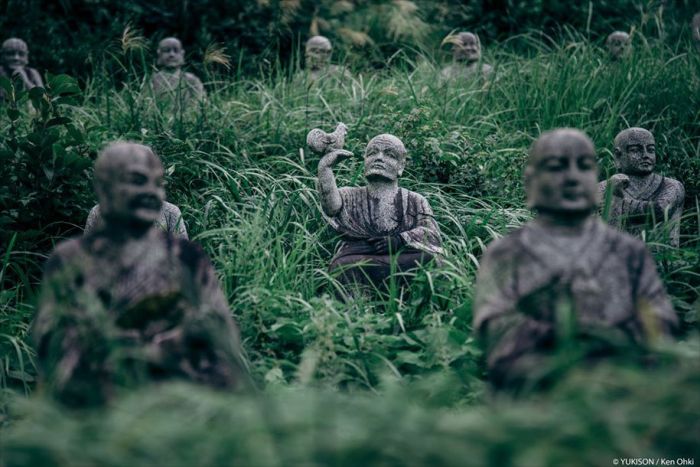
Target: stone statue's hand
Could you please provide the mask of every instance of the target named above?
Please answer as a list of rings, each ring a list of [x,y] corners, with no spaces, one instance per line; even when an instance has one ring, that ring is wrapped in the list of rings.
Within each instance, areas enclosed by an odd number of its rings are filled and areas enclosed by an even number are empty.
[[[624,190],[630,185],[630,181],[628,176],[624,174],[616,174],[611,177],[609,181],[612,187],[612,191],[614,196],[620,197],[624,197]]]
[[[332,167],[340,161],[352,157],[353,153],[350,151],[342,149],[338,149],[329,152],[325,154],[319,163],[319,167],[320,166]]]
[[[368,241],[374,248],[376,253],[384,253],[395,252],[399,250],[404,245],[404,241],[400,235],[392,235],[394,236],[378,237],[373,237],[368,239]]]

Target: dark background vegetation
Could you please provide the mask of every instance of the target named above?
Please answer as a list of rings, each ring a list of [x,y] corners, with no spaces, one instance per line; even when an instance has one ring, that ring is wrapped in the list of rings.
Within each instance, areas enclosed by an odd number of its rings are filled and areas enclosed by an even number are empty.
[[[173,34],[182,40],[195,67],[200,64],[206,47],[213,43],[223,44],[233,59],[233,63],[247,74],[273,64],[287,64],[296,58],[299,47],[313,32],[325,35],[356,65],[386,66],[386,59],[399,50],[415,55],[411,50],[423,49],[434,50],[449,31],[467,29],[478,33],[486,46],[495,41],[502,42],[516,35],[536,31],[550,37],[560,37],[567,29],[576,30],[589,40],[600,42],[615,29],[630,31],[631,26],[648,37],[661,37],[672,45],[689,36],[688,24],[698,5],[692,0],[608,0],[573,2],[538,0],[459,1],[455,0],[380,1],[372,0],[309,0],[191,1],[137,0],[120,2],[101,0],[5,0],[0,3],[0,29],[5,37],[20,36],[31,45],[32,63],[43,72],[65,73],[85,79],[105,59],[105,55],[119,46],[118,41],[127,25],[143,32],[153,50],[160,39]],[[513,42],[511,47],[524,48],[524,42]]]

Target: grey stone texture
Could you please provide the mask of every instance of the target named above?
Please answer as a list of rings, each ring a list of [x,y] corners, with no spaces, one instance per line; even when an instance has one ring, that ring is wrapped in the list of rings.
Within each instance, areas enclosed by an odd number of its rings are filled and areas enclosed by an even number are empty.
[[[608,219],[609,223],[638,237],[646,230],[665,224],[669,234],[670,245],[679,246],[680,240],[680,221],[685,195],[684,186],[679,181],[654,173],[656,162],[656,144],[652,133],[642,128],[630,128],[619,132],[614,141],[614,156],[618,173],[598,185],[604,204],[608,204]]]
[[[487,79],[492,72],[492,66],[482,62],[481,44],[477,35],[469,32],[461,32],[458,34],[447,38],[446,41],[453,44],[453,63],[445,67],[441,72],[442,78],[446,80],[459,79],[472,79],[480,76]]]
[[[473,325],[475,333],[485,342],[490,379],[498,387],[515,387],[543,368],[566,322],[575,324],[575,338],[582,339],[604,332],[618,343],[645,343],[656,336],[668,335],[677,324],[677,319],[657,272],[652,258],[642,242],[603,223],[595,214],[598,202],[596,154],[593,144],[585,134],[575,129],[560,129],[542,134],[531,147],[525,179],[529,205],[538,213],[533,221],[489,245],[481,260],[477,278]]]
[[[109,400],[118,388],[136,383],[169,379],[183,379],[220,388],[238,388],[244,381],[238,331],[212,265],[205,253],[196,245],[156,227],[165,193],[163,186],[163,167],[151,149],[140,144],[121,142],[112,144],[102,151],[95,165],[95,185],[104,224],[88,235],[67,240],[57,245],[46,264],[37,315],[33,324],[32,332],[36,347],[40,383],[65,404],[80,406],[99,404]]]
[[[692,39],[697,52],[700,52],[700,11],[693,16],[691,24],[691,29]]]
[[[25,89],[30,89],[38,86],[43,88],[43,82],[41,76],[36,69],[28,67],[29,54],[29,50],[26,42],[18,38],[11,38],[3,41],[0,57],[2,61],[0,65],[0,75],[11,79],[17,76],[21,81]]]
[[[159,218],[156,222],[157,226],[164,231],[174,236],[182,238],[186,240],[189,238],[184,220],[183,221],[180,209],[174,204],[164,201],[161,210]],[[84,230],[84,235],[89,235],[104,227],[104,221],[101,217],[99,203],[91,209],[87,218]]]
[[[343,66],[331,64],[332,46],[330,40],[323,36],[313,36],[305,43],[305,74],[307,78],[313,82],[335,80],[343,81],[352,79],[351,73]]]
[[[181,70],[185,62],[184,57],[185,52],[180,41],[172,36],[160,41],[157,51],[159,71],[151,77],[151,85],[155,95],[159,98],[175,99],[182,105],[186,107],[195,102],[202,100],[206,95],[202,82],[194,74]]]
[[[366,148],[364,156],[364,175],[367,182],[366,186],[338,188],[332,168],[341,160],[352,157],[352,153],[342,149],[332,149],[320,160],[318,168],[318,183],[323,217],[333,229],[341,235],[342,241],[330,264],[331,271],[339,270],[341,283],[358,284],[381,287],[390,275],[392,259],[396,261],[398,271],[402,272],[429,261],[442,253],[440,231],[429,203],[422,195],[399,187],[397,182],[405,167],[407,154],[403,143],[394,135],[382,134],[371,139]]]
[[[606,40],[606,46],[612,59],[618,60],[628,56],[631,50],[631,44],[630,35],[623,31],[615,31],[609,35]]]

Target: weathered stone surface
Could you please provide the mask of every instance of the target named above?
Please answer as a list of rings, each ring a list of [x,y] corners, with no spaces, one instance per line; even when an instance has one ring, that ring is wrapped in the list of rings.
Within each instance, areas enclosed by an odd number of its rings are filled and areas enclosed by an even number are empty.
[[[330,40],[323,36],[313,36],[306,42],[305,49],[305,71],[307,76],[311,81],[336,80],[351,80],[353,75],[343,66],[331,64],[332,46]]]
[[[481,62],[481,44],[477,35],[467,32],[460,32],[459,34],[450,37],[445,41],[453,44],[453,63],[445,67],[441,72],[442,79],[462,79],[467,78],[472,79],[476,76],[480,76],[486,79],[492,73],[492,69],[491,65]]]
[[[346,284],[360,284],[381,287],[391,272],[391,260],[396,260],[398,272],[410,269],[429,260],[442,253],[440,231],[428,202],[422,195],[399,187],[398,178],[402,175],[406,162],[406,151],[402,142],[393,135],[383,134],[373,138],[368,144],[364,156],[366,187],[337,187],[332,168],[341,160],[352,157],[352,153],[342,149],[332,149],[320,160],[318,168],[318,183],[323,217],[342,238],[341,244],[331,262],[330,271],[341,270],[340,281]]]
[[[606,40],[606,46],[612,58],[617,60],[626,57],[631,52],[631,42],[629,34],[623,31],[615,31],[609,35]]]
[[[0,68],[0,76],[4,76],[10,78],[18,77],[21,81],[26,89],[30,89],[37,86],[43,87],[43,82],[41,76],[36,69],[28,67],[28,62],[29,52],[27,44],[22,39],[16,38],[11,38],[4,41],[2,45],[1,56],[2,62]]]
[[[157,51],[158,55],[158,65],[161,69],[151,77],[151,85],[157,97],[162,98],[176,99],[178,103],[187,107],[192,103],[203,99],[206,94],[202,82],[194,74],[182,71],[182,67],[185,63],[184,58],[185,52],[179,40],[173,37],[169,37],[160,41]]]
[[[654,173],[656,162],[656,146],[654,138],[650,131],[640,128],[629,128],[619,133],[614,140],[614,155],[618,172],[609,179],[600,183],[599,188],[605,204],[609,200],[608,218],[609,223],[636,236],[641,236],[642,231],[651,229],[667,221],[671,246],[678,246],[680,241],[680,222],[685,194],[684,187],[679,181]],[[612,193],[607,193],[608,186]]]
[[[700,11],[693,16],[691,24],[692,39],[694,44],[697,51],[700,52]]]
[[[96,190],[104,224],[89,235],[67,240],[57,246],[46,264],[38,312],[33,325],[41,382],[63,401],[72,405],[90,405],[108,400],[117,387],[143,381],[179,378],[223,388],[238,387],[245,376],[240,365],[240,346],[237,329],[213,268],[205,253],[196,245],[159,229],[153,224],[159,219],[164,195],[162,165],[150,148],[135,143],[117,143],[109,146],[100,154],[95,166]]]
[[[180,210],[177,206],[164,200],[161,210],[160,216],[156,223],[159,228],[168,233],[187,240],[188,236],[187,229]],[[84,229],[84,235],[89,235],[99,230],[104,227],[104,221],[101,217],[99,204],[93,207],[90,211]]]
[[[596,156],[593,144],[585,134],[575,129],[558,129],[541,135],[531,148],[525,175],[529,206],[537,211],[537,219],[488,246],[480,262],[474,306],[474,330],[486,344],[490,378],[496,386],[516,386],[542,368],[568,321],[575,323],[575,338],[586,339],[603,331],[617,342],[642,343],[655,336],[669,333],[676,325],[677,319],[657,273],[653,259],[639,240],[606,225],[595,216],[598,201]]]

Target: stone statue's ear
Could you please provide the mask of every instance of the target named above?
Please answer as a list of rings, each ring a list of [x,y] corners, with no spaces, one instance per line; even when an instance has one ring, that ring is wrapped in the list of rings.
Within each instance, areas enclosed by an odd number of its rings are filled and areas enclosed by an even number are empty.
[[[529,165],[525,168],[524,175],[524,187],[526,195],[526,204],[529,209],[533,208],[532,202],[533,202],[530,191],[531,191],[533,168]]]
[[[407,160],[408,159],[404,156],[399,165],[398,174],[399,178],[403,173],[406,166]]]
[[[621,164],[620,159],[622,155],[622,153],[619,148],[615,147],[613,152],[614,158],[614,163],[615,167],[619,170],[621,168]]]

